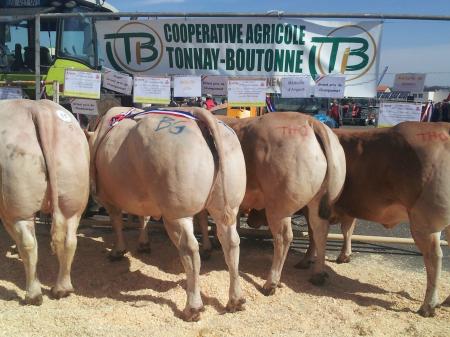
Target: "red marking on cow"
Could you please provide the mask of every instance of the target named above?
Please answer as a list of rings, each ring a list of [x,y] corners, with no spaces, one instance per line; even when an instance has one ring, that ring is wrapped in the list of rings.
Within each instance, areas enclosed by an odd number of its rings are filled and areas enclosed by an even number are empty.
[[[439,132],[432,131],[428,132],[420,133],[416,134],[417,138],[418,136],[422,141],[427,142],[432,142],[430,141],[437,142],[435,141],[445,142],[449,140],[450,140],[450,138],[448,134],[445,132],[443,131]]]
[[[293,136],[298,135],[303,136],[307,136],[308,132],[308,128],[307,125],[302,125],[297,127],[289,126],[282,126],[274,128],[276,129],[282,129],[283,131],[283,136]]]

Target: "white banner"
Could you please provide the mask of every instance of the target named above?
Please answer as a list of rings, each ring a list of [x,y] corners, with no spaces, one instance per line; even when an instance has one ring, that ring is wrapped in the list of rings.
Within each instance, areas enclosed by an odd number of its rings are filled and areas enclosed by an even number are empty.
[[[216,18],[212,19],[204,18],[161,19],[129,21],[116,20],[112,21],[97,21],[96,25],[99,53],[104,65],[124,72],[143,75],[211,75],[264,77],[294,75],[308,75],[312,77],[337,73],[345,74],[347,90],[345,96],[375,97],[378,74],[379,52],[382,21],[343,22],[276,18],[267,18]]]
[[[394,84],[394,91],[403,91],[411,93],[422,93],[424,89],[426,74],[420,73],[400,73],[395,75]]]
[[[345,90],[345,77],[337,75],[329,75],[318,78],[315,82],[314,96],[321,98],[343,98]]]
[[[288,77],[282,78],[281,83],[281,96],[284,98],[303,98],[310,97],[313,92],[313,87],[310,82],[310,77],[305,76],[301,77],[298,76],[294,77]]]
[[[267,92],[266,80],[243,80],[237,79],[235,80],[228,80],[228,106],[244,107],[257,106],[266,106],[266,90]]]
[[[228,78],[225,76],[202,76],[202,94],[205,95],[209,94],[213,96],[226,96],[227,94],[227,84]]]
[[[97,102],[96,100],[84,99],[74,99],[72,100],[71,101],[71,108],[73,113],[76,114],[94,115],[98,115],[98,109]]]
[[[380,109],[378,121],[378,127],[387,127],[394,126],[402,122],[407,121],[420,121],[421,111],[421,104],[409,103],[387,103],[381,102]]]
[[[131,95],[133,84],[133,78],[127,74],[121,73],[111,69],[104,67],[103,82],[103,87],[110,90],[127,95]]]
[[[133,95],[133,102],[138,103],[142,103],[146,104],[150,103],[159,104],[169,104],[170,100],[170,83],[171,81],[169,77],[155,77],[137,76],[134,78]]]
[[[174,97],[199,97],[202,95],[201,84],[201,76],[177,76],[173,78],[174,82]]]
[[[93,71],[85,71],[70,69],[65,69],[64,82],[64,96],[73,97],[93,99],[100,99],[101,77],[101,73]]]

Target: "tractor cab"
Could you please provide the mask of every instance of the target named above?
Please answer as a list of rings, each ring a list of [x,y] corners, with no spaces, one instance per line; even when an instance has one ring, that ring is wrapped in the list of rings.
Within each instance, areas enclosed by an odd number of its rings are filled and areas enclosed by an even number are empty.
[[[37,38],[39,39],[40,71],[42,79],[50,81],[58,80],[61,84],[64,80],[64,72],[65,68],[86,69],[96,69],[98,64],[97,48],[95,43],[94,18],[81,16],[60,18],[56,17],[49,18],[41,17],[40,28],[36,33],[35,15],[41,13],[72,13],[95,12],[116,12],[113,7],[99,0],[73,0],[69,1],[59,0],[0,0],[0,81],[12,82],[17,81],[33,81],[35,77],[35,44]],[[34,83],[29,85],[34,87]]]

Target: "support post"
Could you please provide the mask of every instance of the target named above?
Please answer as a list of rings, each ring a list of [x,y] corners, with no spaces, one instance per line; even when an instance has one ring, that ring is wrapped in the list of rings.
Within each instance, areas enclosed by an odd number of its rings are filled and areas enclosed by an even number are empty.
[[[35,71],[35,99],[38,100],[40,99],[40,86],[41,88],[40,81],[41,81],[40,74],[40,25],[40,14],[36,14],[35,17]]]
[[[59,94],[60,96],[59,89],[59,82],[57,81],[53,81],[53,101],[58,104],[59,104]]]

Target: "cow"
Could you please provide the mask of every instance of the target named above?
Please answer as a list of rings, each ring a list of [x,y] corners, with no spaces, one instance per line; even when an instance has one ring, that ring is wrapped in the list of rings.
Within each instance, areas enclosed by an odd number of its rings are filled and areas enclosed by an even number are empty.
[[[25,304],[41,305],[43,300],[40,283],[37,276],[36,266],[38,257],[35,230],[35,216],[38,211],[52,214],[51,237],[51,245],[59,260],[59,270],[55,285],[50,292],[56,299],[68,296],[73,290],[70,273],[77,243],[76,231],[82,214],[87,203],[89,192],[89,148],[85,137],[76,120],[71,113],[59,105],[48,100],[34,101],[24,100],[5,100],[0,102],[0,217],[7,231],[14,240],[25,267],[26,277],[26,287]]]
[[[423,255],[427,276],[427,286],[424,300],[418,312],[422,316],[427,317],[434,316],[436,307],[440,304],[437,291],[439,277],[441,270],[442,251],[440,247],[440,232],[444,230],[450,233],[450,123],[433,123],[405,122],[390,128],[367,130],[335,130],[345,152],[347,167],[347,174],[343,191],[332,210],[332,222],[341,224],[345,242],[337,262],[348,262],[351,254],[351,236],[357,218],[380,223],[389,228],[406,221],[410,223],[411,234],[418,248]],[[306,266],[313,257],[315,249],[314,240],[311,240],[309,249],[299,265]],[[450,305],[450,295],[443,303]]]
[[[328,230],[328,218],[331,205],[341,192],[345,177],[345,162],[344,153],[335,134],[324,124],[306,115],[295,112],[276,112],[257,117],[240,119],[221,117],[238,135],[244,154],[247,172],[247,183],[245,196],[240,207],[242,211],[265,209],[269,227],[273,236],[274,254],[271,269],[262,290],[265,295],[272,295],[281,284],[280,281],[282,269],[293,237],[291,222],[291,215],[306,206],[310,209],[309,217],[319,247],[318,254],[325,258],[326,237]],[[324,270],[324,263],[315,263],[311,283],[322,284],[327,276]],[[206,214],[202,213],[200,223],[204,229],[207,225]],[[204,245],[211,246],[204,238]],[[207,230],[203,229],[203,239]]]
[[[111,255],[121,257],[125,252],[125,244],[122,232],[122,211],[141,216],[162,217],[167,231],[171,240],[178,249],[187,277],[187,302],[183,312],[185,321],[198,321],[203,307],[199,285],[200,260],[198,243],[193,232],[192,216],[206,208],[217,223],[218,234],[230,273],[230,289],[227,310],[231,312],[244,309],[245,300],[242,295],[238,273],[239,251],[240,240],[236,230],[236,215],[245,192],[246,179],[245,170],[245,162],[239,142],[234,131],[214,118],[209,111],[201,108],[177,108],[176,113],[158,110],[141,117],[125,118],[114,126],[109,123],[113,120],[130,112],[130,108],[121,107],[109,110],[99,123],[94,133],[87,133],[91,150],[91,189],[97,200],[103,205],[110,215],[116,239]],[[132,109],[137,113],[142,113],[140,109]]]

